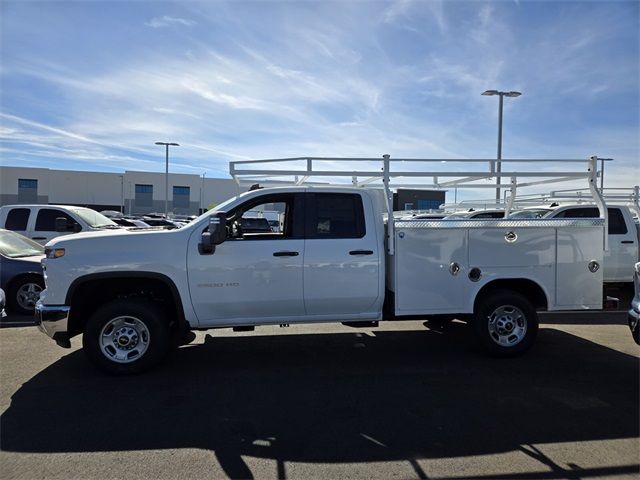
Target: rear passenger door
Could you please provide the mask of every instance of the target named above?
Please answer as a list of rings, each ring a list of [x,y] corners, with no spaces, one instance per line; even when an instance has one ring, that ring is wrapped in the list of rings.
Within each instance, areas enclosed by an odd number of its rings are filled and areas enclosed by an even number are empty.
[[[383,256],[378,243],[370,197],[356,193],[308,193],[305,200],[306,212],[304,270],[304,301],[306,314],[310,316],[323,315],[334,317],[360,314],[364,318],[374,318],[384,295],[380,286],[381,264]]]

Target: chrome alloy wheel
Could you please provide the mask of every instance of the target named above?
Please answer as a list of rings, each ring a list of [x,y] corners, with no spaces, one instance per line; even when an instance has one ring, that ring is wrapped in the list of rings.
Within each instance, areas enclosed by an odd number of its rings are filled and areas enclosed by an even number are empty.
[[[130,363],[142,357],[146,351],[149,345],[150,336],[149,331],[144,323],[137,318],[129,316],[121,316],[108,321],[101,331],[99,339],[99,344],[101,352],[109,359],[118,363]]]
[[[36,283],[25,283],[17,290],[16,295],[16,300],[19,307],[25,310],[34,310],[37,302],[43,289],[41,286]]]
[[[514,306],[510,305],[504,305],[495,309],[488,317],[488,328],[489,334],[493,341],[499,345],[505,347],[515,346],[523,340],[527,331],[527,321],[525,316],[521,310]]]

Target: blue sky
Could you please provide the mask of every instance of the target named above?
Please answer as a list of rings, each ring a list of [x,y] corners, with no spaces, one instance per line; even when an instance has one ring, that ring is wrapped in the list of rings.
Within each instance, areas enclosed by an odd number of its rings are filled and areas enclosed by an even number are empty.
[[[150,2],[43,2],[3,0],[2,7],[0,147],[1,164],[97,171],[164,170],[164,151],[154,141],[180,142],[171,154],[171,171],[225,177],[229,160],[299,156],[348,156],[379,157],[386,152],[396,157],[488,158],[496,156],[497,98],[479,95],[487,89],[523,91],[521,98],[505,99],[503,157],[584,158],[592,154],[616,158],[605,174],[605,186],[628,186],[640,183],[639,136],[640,2],[420,1],[370,2]]]

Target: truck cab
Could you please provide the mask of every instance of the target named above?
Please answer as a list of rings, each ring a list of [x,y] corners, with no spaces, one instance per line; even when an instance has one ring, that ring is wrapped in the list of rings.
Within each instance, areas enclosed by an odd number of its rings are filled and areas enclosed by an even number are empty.
[[[343,190],[314,188],[276,189],[252,192],[224,213],[225,227],[228,233],[224,243],[210,253],[203,253],[199,247],[201,235],[208,227],[208,222],[202,222],[195,228],[188,245],[187,266],[192,304],[199,322],[202,326],[224,324],[228,326],[254,323],[260,317],[268,323],[280,324],[303,320],[310,321],[378,319],[384,295],[384,258],[381,216],[368,191]],[[244,230],[247,215],[272,204],[285,214],[281,232]],[[250,291],[252,301],[245,301]]]

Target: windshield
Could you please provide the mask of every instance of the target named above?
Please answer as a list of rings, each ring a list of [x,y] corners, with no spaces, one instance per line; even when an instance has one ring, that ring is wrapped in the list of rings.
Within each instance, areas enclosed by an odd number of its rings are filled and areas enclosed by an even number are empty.
[[[246,191],[244,194],[237,196],[232,197],[222,203],[217,205],[211,209],[206,211],[195,219],[189,223],[195,223],[201,219],[207,217],[211,216],[212,213],[218,211],[224,211],[226,207],[241,196],[247,193]]]
[[[44,247],[37,243],[21,235],[11,231],[3,230],[0,233],[0,253],[6,257],[17,258],[30,256],[41,255],[44,253]]]
[[[105,227],[112,228],[116,228],[119,226],[110,219],[98,212],[90,209],[81,208],[83,209],[72,209],[71,211],[80,217],[93,228]]]

